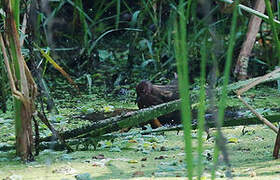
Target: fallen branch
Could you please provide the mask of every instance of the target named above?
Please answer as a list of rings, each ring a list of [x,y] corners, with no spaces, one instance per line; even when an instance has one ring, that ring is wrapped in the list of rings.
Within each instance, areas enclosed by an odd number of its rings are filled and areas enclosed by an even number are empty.
[[[66,143],[64,138],[58,133],[50,123],[49,121],[43,113],[39,112],[38,111],[37,115],[41,120],[51,131],[54,136],[55,137],[65,146],[68,151],[69,152],[73,152],[72,148]]]
[[[176,125],[178,126],[174,126],[168,127],[164,126],[156,129],[144,130],[135,132],[119,133],[114,133],[106,134],[102,136],[98,137],[94,137],[94,138],[89,134],[83,138],[81,138],[71,141],[68,142],[69,145],[77,145],[81,144],[81,142],[93,141],[97,142],[101,140],[108,140],[117,138],[122,137],[132,136],[136,134],[143,134],[158,133],[170,131],[177,131],[182,130],[182,125]],[[243,117],[239,118],[226,118],[224,122],[223,127],[241,126],[248,125],[252,125],[261,124],[263,123],[257,119],[259,118],[255,117]],[[40,144],[40,149],[47,149],[51,147],[56,150],[64,150],[65,148],[66,147],[62,144],[57,142],[51,142],[51,145],[50,143],[46,143]],[[265,116],[271,123],[278,122],[280,118],[280,114],[274,114],[276,115],[271,115]],[[14,146],[0,146],[0,151],[6,151],[14,149]],[[206,124],[209,128],[211,128],[215,127],[215,123],[214,120],[208,120],[207,119]],[[193,123],[192,128],[192,129],[196,129],[197,127],[197,123]]]
[[[134,127],[140,124],[142,124],[149,121],[150,120],[163,115],[179,110],[180,106],[180,100],[176,100],[166,103],[162,104],[148,108],[143,109],[133,112],[122,115],[109,118],[83,127],[61,133],[60,134],[64,139],[68,139],[78,137],[88,133],[90,133],[92,137],[95,137],[100,136],[107,133],[112,132],[123,129],[124,128]],[[50,136],[39,140],[41,141],[39,142],[46,141],[50,141],[54,137]]]
[[[257,118],[265,124],[276,133],[278,132],[278,128],[265,118],[260,114],[250,105],[239,95],[237,96],[238,98],[243,104],[249,108],[252,113],[256,115]]]
[[[87,141],[87,139],[89,140],[98,142],[99,140],[112,139],[120,137],[125,137],[133,135],[136,133],[145,134],[153,133],[157,133],[169,131],[177,131],[182,129],[182,125],[177,125],[179,126],[167,127],[162,127],[155,129],[149,130],[145,130],[138,132],[132,132],[117,134],[108,134],[98,137],[94,138],[88,135],[88,137],[76,140],[70,141],[67,143],[70,145],[77,145]],[[247,117],[243,117],[241,118],[233,118],[225,119],[223,126],[224,127],[240,126],[262,124],[261,120],[260,122],[257,117],[245,118]],[[40,145],[40,149],[47,149],[51,147],[55,150],[64,150],[66,146],[62,144],[57,142],[51,142],[51,144],[49,143],[41,143]],[[269,115],[264,117],[269,120],[271,123],[278,122],[280,118],[280,114],[277,114],[273,115]],[[15,146],[11,145],[3,145],[0,147],[0,151],[7,151],[15,149]],[[215,127],[215,122],[213,121],[207,121],[207,126],[211,128],[211,127]],[[192,130],[197,128],[197,124],[195,122],[192,126]],[[47,141],[47,138],[43,138],[45,139],[41,139],[42,142],[44,140]]]
[[[257,78],[253,81],[252,81],[247,84],[242,88],[236,91],[237,96],[242,103],[249,108],[252,113],[256,115],[259,119],[260,120],[276,133],[278,132],[278,128],[265,118],[260,114],[250,105],[241,97],[242,94],[252,88],[259,84],[264,82],[275,75],[279,74],[280,70],[280,68],[277,69],[263,76]]]
[[[229,91],[233,91],[242,87],[259,79],[261,77],[255,77],[257,78],[252,78],[247,80],[241,81],[236,82],[229,85],[228,84],[227,90]],[[278,79],[280,78],[280,74],[278,71],[277,73],[270,75],[267,79],[263,79],[262,83],[267,82],[273,81]]]

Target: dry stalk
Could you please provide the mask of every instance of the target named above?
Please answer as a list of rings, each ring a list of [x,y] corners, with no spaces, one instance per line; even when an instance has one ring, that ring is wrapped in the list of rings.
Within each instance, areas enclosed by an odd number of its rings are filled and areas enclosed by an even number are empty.
[[[267,74],[256,79],[256,80],[249,83],[242,88],[236,91],[237,96],[242,103],[247,107],[248,107],[253,114],[255,114],[258,119],[259,119],[271,129],[276,133],[278,132],[278,128],[271,123],[259,113],[250,105],[241,97],[242,94],[250,89],[263,82],[270,78],[277,73],[280,72],[280,68],[277,69]]]

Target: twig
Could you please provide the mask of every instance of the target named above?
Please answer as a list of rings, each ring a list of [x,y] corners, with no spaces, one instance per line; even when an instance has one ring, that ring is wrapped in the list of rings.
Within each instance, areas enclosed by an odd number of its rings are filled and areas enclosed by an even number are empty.
[[[260,120],[270,128],[276,133],[278,132],[278,129],[269,121],[256,111],[255,111],[253,107],[251,106],[242,98],[241,97],[240,95],[236,96],[240,99],[243,104],[249,108],[252,113],[256,115],[256,117]]]
[[[256,115],[259,119],[260,120],[276,133],[278,132],[278,128],[276,127],[260,114],[256,111],[255,111],[253,107],[246,102],[241,96],[242,94],[250,89],[263,82],[270,78],[277,73],[280,72],[280,68],[277,69],[265,75],[260,77],[246,85],[242,88],[236,91],[237,96],[240,101],[246,106],[249,108],[252,113]]]
[[[55,137],[59,139],[61,143],[65,146],[68,151],[69,152],[73,152],[73,149],[66,143],[64,139],[53,127],[49,122],[45,115],[43,113],[39,112],[38,112],[37,116],[38,114],[38,116],[41,120],[51,131]]]

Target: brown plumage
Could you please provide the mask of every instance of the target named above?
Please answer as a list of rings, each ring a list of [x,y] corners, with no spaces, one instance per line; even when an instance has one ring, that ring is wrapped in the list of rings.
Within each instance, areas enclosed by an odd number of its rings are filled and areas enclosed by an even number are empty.
[[[148,81],[143,81],[139,83],[136,88],[137,98],[137,102],[138,106],[140,109],[163,103],[174,100],[179,98],[178,89],[177,83],[172,84],[168,85],[154,85],[150,82]]]
[[[154,85],[149,81],[142,81],[136,86],[137,100],[137,104],[140,110],[141,109],[146,108],[152,106],[168,102],[174,100],[179,99],[179,97],[177,79],[173,80],[169,85]],[[153,127],[157,127],[162,125],[160,124],[173,124],[175,121],[177,125],[180,121],[180,115],[178,111],[159,117],[158,120],[156,119],[150,122],[152,126]]]

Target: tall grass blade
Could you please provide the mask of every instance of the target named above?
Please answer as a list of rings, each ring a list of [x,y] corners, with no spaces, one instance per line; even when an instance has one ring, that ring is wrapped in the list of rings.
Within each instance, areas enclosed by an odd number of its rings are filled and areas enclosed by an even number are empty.
[[[186,21],[188,25],[189,23],[190,12],[191,10],[192,0],[188,0],[187,2],[187,6],[186,17]]]
[[[278,60],[278,65],[280,65],[280,43],[279,41],[277,29],[275,23],[273,19],[274,17],[271,7],[271,5],[270,1],[266,0],[265,0],[266,10],[269,16],[269,23],[270,23],[273,34],[273,38],[276,45],[277,56]]]
[[[200,69],[201,72],[200,77],[200,98],[199,102],[198,119],[198,146],[197,150],[198,154],[198,160],[197,169],[198,179],[200,180],[203,172],[204,167],[203,166],[203,161],[202,157],[203,149],[203,137],[205,118],[205,107],[206,93],[205,89],[206,81],[206,56],[207,58],[206,51],[207,43],[206,36],[203,41],[201,52],[201,56],[202,56],[201,60]]]
[[[136,31],[140,32],[143,30],[139,29],[128,28],[125,28],[121,29],[115,29],[109,30],[100,35],[91,45],[89,48],[88,52],[90,52],[95,48],[97,44],[103,37],[112,32],[120,31],[121,30],[132,31]]]
[[[16,29],[19,30],[20,20],[20,0],[12,0],[11,3],[13,12],[16,25]]]
[[[277,0],[276,5],[277,3],[277,16],[279,20],[280,18],[280,0]]]
[[[154,15],[154,11],[153,2],[151,0],[145,1],[147,0],[142,0],[142,3],[144,7],[143,13],[144,11],[144,13],[147,12],[155,25],[158,25],[157,17]]]
[[[179,83],[179,90],[181,101],[181,114],[183,125],[184,132],[185,150],[186,155],[187,173],[188,178],[192,180],[193,174],[193,165],[192,150],[191,127],[191,111],[190,107],[189,86],[188,67],[188,63],[187,50],[188,52],[187,44],[187,40],[186,19],[184,7],[184,1],[180,0],[178,11],[179,17],[179,23],[175,23],[175,53],[177,64],[178,77]]]
[[[234,44],[235,44],[236,28],[238,13],[238,5],[239,1],[237,0],[235,4],[232,21],[230,33],[230,37],[229,46],[227,51],[226,62],[224,72],[224,78],[223,82],[222,91],[220,99],[218,106],[218,113],[217,126],[218,132],[216,135],[216,142],[214,152],[214,159],[213,161],[214,165],[211,174],[211,179],[215,179],[215,171],[217,166],[219,151],[223,150],[223,153],[227,152],[220,146],[224,145],[224,142],[220,142],[222,138],[221,130],[220,132],[219,130],[223,125],[225,106],[226,108],[227,92],[227,86],[229,82],[230,68],[231,63],[232,59]],[[224,156],[225,159],[228,156]]]
[[[116,18],[116,29],[120,28],[119,27],[120,13],[120,0],[116,0],[117,5],[116,6],[117,13]]]
[[[79,12],[79,16],[80,22],[82,26],[83,34],[83,40],[84,48],[87,48],[89,45],[88,38],[88,34],[90,35],[89,31],[87,30],[89,29],[88,26],[85,16],[86,14],[83,10],[83,5],[81,0],[75,0],[74,2],[75,6],[78,10]]]
[[[66,0],[66,1],[78,10],[85,18],[86,19],[91,23],[92,23],[96,22],[88,16],[81,8],[70,0]]]
[[[49,20],[53,19],[63,6],[64,6],[65,2],[66,1],[61,1],[57,7],[52,11],[50,17],[49,15],[45,21],[44,21],[43,25],[46,26],[47,25]],[[43,15],[42,13],[41,15]]]

